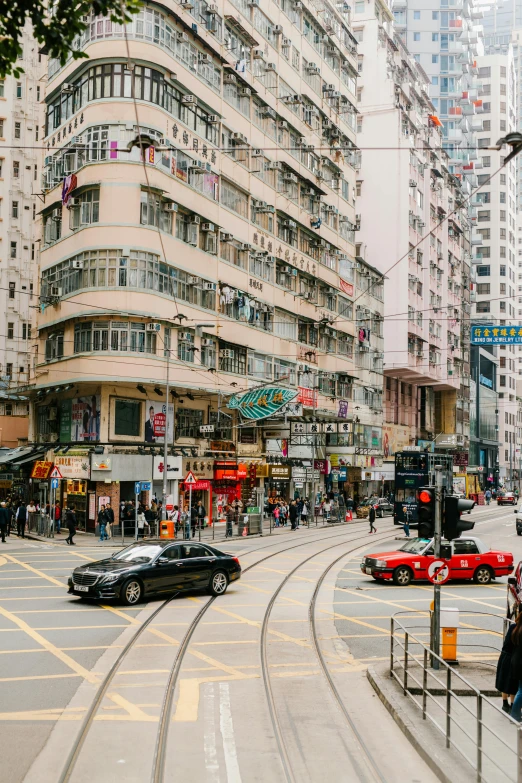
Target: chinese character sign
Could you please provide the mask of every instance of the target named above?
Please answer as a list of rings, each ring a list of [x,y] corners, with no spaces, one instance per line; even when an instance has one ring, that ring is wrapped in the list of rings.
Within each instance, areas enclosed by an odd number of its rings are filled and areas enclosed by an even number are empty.
[[[228,408],[233,409],[237,408],[243,418],[255,420],[265,418],[277,412],[287,403],[295,399],[297,392],[293,390],[273,387],[265,387],[267,388],[250,391],[240,395],[236,395],[231,398],[228,403]]]
[[[164,441],[167,416],[166,403],[148,400],[146,406],[147,417],[145,422],[144,439],[147,442],[154,442],[158,439]],[[173,430],[174,408],[172,404],[168,405],[168,440],[172,442],[173,434]]]
[[[503,345],[510,344],[522,344],[522,327],[518,326],[492,326],[472,325],[470,337],[471,344],[480,345],[490,345],[499,344]]]

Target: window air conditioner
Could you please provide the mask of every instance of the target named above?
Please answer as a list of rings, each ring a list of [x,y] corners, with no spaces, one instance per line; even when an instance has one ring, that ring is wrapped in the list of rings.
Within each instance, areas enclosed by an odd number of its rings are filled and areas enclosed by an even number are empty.
[[[199,225],[201,221],[201,219],[200,217],[196,215],[193,215],[189,217],[189,223],[195,225]]]
[[[208,291],[215,291],[216,289],[216,284],[211,282],[204,282],[203,285],[203,290]]]
[[[234,357],[234,350],[230,349],[221,349],[219,353],[220,357],[226,359],[233,359]]]
[[[202,224],[201,225],[201,230],[205,232],[214,232],[215,230],[215,225],[212,223],[207,222]]]
[[[202,338],[201,341],[201,346],[204,347],[213,347],[214,344],[214,340],[210,338]]]
[[[221,233],[220,237],[222,242],[228,242],[232,241],[234,237],[232,233],[224,232],[225,233]]]
[[[161,330],[161,324],[158,322],[152,322],[154,323],[150,323],[146,324],[146,331],[153,332],[160,332]]]
[[[193,104],[197,102],[197,100],[196,96],[189,94],[187,94],[182,96],[181,102],[185,104]]]

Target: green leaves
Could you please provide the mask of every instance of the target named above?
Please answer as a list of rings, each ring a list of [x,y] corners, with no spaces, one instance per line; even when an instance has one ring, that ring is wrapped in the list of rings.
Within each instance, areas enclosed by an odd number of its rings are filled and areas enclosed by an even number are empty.
[[[97,15],[109,16],[113,22],[122,23],[129,21],[140,10],[141,4],[140,0],[96,0],[92,2],[81,0],[72,4],[69,0],[56,0],[47,4],[39,0],[0,0],[0,78],[10,74],[17,76],[24,70],[16,63],[23,50],[19,43],[19,37],[28,20],[31,22],[34,36],[42,49],[48,56],[58,59],[63,66],[71,54],[74,60],[88,56],[83,52],[73,49],[73,43],[86,27],[85,19],[92,11]]]

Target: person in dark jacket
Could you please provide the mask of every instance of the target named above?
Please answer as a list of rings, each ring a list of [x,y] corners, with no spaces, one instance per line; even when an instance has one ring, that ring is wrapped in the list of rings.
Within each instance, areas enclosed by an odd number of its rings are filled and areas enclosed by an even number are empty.
[[[295,530],[297,526],[298,512],[297,504],[294,499],[290,504],[289,511],[289,516],[292,530]]]
[[[18,537],[25,538],[25,528],[27,520],[27,509],[24,502],[22,500],[16,512],[17,528],[17,533]]]
[[[197,507],[193,505],[191,508],[190,521],[190,522],[192,537],[193,539],[195,536],[196,528],[198,521],[198,516]]]
[[[503,642],[502,650],[497,665],[495,687],[502,695],[503,704],[502,709],[509,714],[511,712],[514,696],[518,690],[518,681],[513,671],[512,662],[513,655],[515,648],[512,638],[512,634],[516,626],[515,624],[510,624]],[[518,617],[522,619],[522,612]]]
[[[108,540],[108,536],[106,531],[106,527],[108,520],[105,506],[106,505],[102,504],[99,510],[97,520],[99,528],[100,537],[99,541]]]
[[[225,537],[227,538],[233,536],[233,532],[234,512],[232,506],[228,505],[226,509],[226,533]]]
[[[0,533],[2,542],[6,543],[5,537],[9,523],[10,519],[10,510],[6,507],[6,503],[2,502],[0,505]]]
[[[67,509],[65,517],[65,522],[66,526],[69,531],[69,534],[65,542],[70,545],[75,545],[73,538],[76,532],[76,525],[75,506],[73,505]]]
[[[374,507],[375,506],[371,505],[368,518],[369,518],[370,527],[369,534],[377,532],[377,530],[374,525],[375,520],[376,516],[376,512]]]
[[[521,722],[522,704],[522,613],[519,613],[515,626],[511,628],[510,640],[513,646],[513,650],[511,655],[510,674],[517,684],[517,689],[513,703],[511,707],[511,717],[516,721]],[[507,685],[503,682],[499,682],[499,685]]]

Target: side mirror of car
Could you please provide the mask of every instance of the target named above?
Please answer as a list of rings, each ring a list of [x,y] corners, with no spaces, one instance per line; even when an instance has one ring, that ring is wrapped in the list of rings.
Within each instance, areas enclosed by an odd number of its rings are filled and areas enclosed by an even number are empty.
[[[515,586],[516,586],[517,582],[516,578],[514,577],[508,577],[508,581],[507,579],[508,585]]]
[[[165,565],[169,563],[170,562],[169,558],[165,557],[159,557],[157,561],[156,562],[157,565]]]

